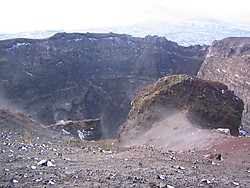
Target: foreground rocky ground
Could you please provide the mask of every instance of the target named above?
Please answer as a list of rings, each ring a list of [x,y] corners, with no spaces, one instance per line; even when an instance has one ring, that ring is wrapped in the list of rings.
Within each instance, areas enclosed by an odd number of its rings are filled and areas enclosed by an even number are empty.
[[[249,187],[250,183],[250,154],[249,150],[250,142],[250,138],[227,138],[224,142],[214,146],[204,151],[176,151],[162,150],[158,149],[153,146],[141,146],[126,148],[117,145],[115,140],[107,140],[95,142],[82,141],[75,139],[70,141],[62,137],[57,139],[51,139],[44,137],[35,137],[27,133],[21,137],[18,134],[2,130],[0,137],[1,146],[0,157],[0,187],[106,187],[236,187]],[[223,160],[216,159],[212,154],[218,153],[222,155]]]
[[[110,140],[86,141],[80,140],[87,138],[87,134],[92,135],[91,131],[98,133],[99,120],[69,121],[47,127],[33,120],[31,116],[22,112],[5,109],[0,109],[0,187],[108,187],[218,187],[250,187],[250,141],[249,137],[234,137],[220,132],[215,128],[225,128],[229,131],[237,131],[240,124],[240,115],[243,109],[243,102],[226,89],[219,87],[219,83],[207,82],[191,77],[187,79],[182,78],[188,76],[174,76],[161,79],[152,90],[151,85],[142,91],[148,91],[139,95],[143,98],[138,98],[133,102],[131,111],[128,120],[129,124],[124,123],[117,140]],[[195,124],[191,115],[194,111],[199,120],[204,120],[209,124]],[[201,125],[210,125],[201,129]],[[167,85],[169,79],[174,81]],[[205,98],[200,96],[205,93]],[[216,122],[221,122],[219,127]],[[96,134],[99,139],[101,134]],[[198,91],[194,89],[198,86]],[[190,95],[186,94],[191,91]]]

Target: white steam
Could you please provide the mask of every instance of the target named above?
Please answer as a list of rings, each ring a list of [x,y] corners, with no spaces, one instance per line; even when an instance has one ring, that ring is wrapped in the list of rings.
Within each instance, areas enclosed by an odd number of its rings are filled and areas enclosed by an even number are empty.
[[[146,132],[136,139],[123,144],[126,146],[143,145],[152,145],[156,148],[159,148],[167,150],[195,150],[208,149],[211,145],[213,141],[213,143],[217,141],[221,138],[221,139],[226,136],[224,135],[212,130],[201,129],[191,124],[187,118],[185,113],[180,112],[167,117],[161,121],[157,122],[153,124],[151,129]]]

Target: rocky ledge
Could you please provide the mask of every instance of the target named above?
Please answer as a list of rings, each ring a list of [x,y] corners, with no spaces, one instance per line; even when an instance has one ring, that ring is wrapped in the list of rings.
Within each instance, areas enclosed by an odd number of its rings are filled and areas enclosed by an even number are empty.
[[[71,136],[78,137],[82,140],[98,140],[100,139],[102,134],[101,132],[100,119],[85,119],[87,120],[71,121],[64,121],[60,123],[56,124],[49,125],[48,127],[50,127],[61,132],[62,135],[67,135]]]
[[[227,86],[222,83],[204,80],[199,78],[186,75],[175,75],[162,78],[153,84],[145,87],[134,101],[126,122],[119,128],[118,135],[118,139],[121,141],[136,138],[152,128],[153,124],[181,112],[181,113],[185,115],[189,122],[197,127],[206,129],[225,128],[230,129],[231,135],[237,136],[239,134],[238,129],[241,123],[241,119],[244,105],[241,99],[235,95],[233,91],[228,90]]]

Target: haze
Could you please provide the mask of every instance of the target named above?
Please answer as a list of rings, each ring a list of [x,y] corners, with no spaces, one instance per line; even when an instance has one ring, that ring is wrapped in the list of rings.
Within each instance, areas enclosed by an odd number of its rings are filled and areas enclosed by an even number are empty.
[[[72,1],[61,0],[7,0],[1,2],[1,13],[0,11],[1,24],[0,33],[11,33],[42,30],[78,30],[91,28],[95,28],[125,26],[150,22],[155,21],[161,21],[165,22],[170,21],[176,21],[177,22],[183,20],[188,16],[194,19],[198,18],[217,19],[224,21],[237,22],[244,22],[246,26],[249,26],[250,20],[249,1],[245,0],[230,1],[222,0],[221,1],[215,0],[206,1],[194,0],[184,1],[186,0],[177,0],[173,1],[163,0],[107,0],[103,1],[99,0],[70,0]]]

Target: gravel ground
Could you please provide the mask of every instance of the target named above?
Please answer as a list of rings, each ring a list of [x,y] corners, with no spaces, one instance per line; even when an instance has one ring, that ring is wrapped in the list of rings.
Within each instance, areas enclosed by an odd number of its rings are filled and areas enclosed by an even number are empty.
[[[116,140],[106,140],[95,142],[89,142],[77,140],[73,141],[67,141],[63,139],[35,138],[26,137],[21,138],[16,134],[6,132],[2,132],[0,136],[1,145],[0,156],[0,187],[103,187],[250,187],[250,178],[249,145],[245,147],[243,153],[238,153],[237,163],[233,163],[236,151],[225,151],[222,155],[225,159],[222,161],[208,156],[204,157],[205,154],[215,152],[214,150],[206,151],[180,151],[176,152],[156,149],[152,146],[141,146],[126,148],[120,147],[115,144]],[[249,138],[241,138],[248,144],[249,144]],[[217,152],[221,151],[217,145]]]

